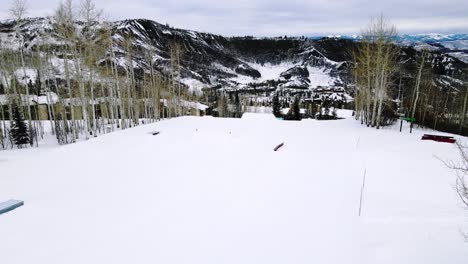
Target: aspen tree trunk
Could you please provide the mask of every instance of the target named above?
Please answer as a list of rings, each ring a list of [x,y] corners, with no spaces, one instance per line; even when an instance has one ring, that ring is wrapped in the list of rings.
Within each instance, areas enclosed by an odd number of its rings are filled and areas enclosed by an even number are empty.
[[[54,127],[54,123],[52,114],[51,105],[52,102],[50,96],[50,92],[49,85],[45,83],[45,79],[44,78],[45,76],[49,76],[49,71],[48,73],[47,67],[44,69],[40,53],[41,49],[39,48],[36,57],[37,55],[38,65],[38,69],[40,77],[40,88],[46,92],[48,117],[51,128],[51,132],[54,136],[55,134]],[[45,60],[47,63],[48,59],[48,52],[46,52],[46,58]]]
[[[414,97],[411,117],[414,117],[416,111],[417,103],[418,103],[420,86],[422,73],[424,67],[425,57],[425,51],[423,51],[420,64],[419,67],[416,81],[414,93]]]
[[[107,77],[106,80],[102,81],[100,84],[100,95],[97,100],[100,108],[99,125],[99,133],[102,133],[101,129],[103,129],[105,134],[106,133],[105,129],[106,121],[106,119],[108,124],[110,119],[109,110],[109,99],[110,95],[106,96],[104,90],[105,90],[104,86],[105,84],[107,89]]]
[[[467,108],[468,94],[468,86],[465,90],[465,94],[463,102],[463,106],[460,118],[459,125],[459,129],[458,133],[461,134],[463,129],[463,126],[465,122]]]
[[[138,126],[139,125],[140,109],[139,111],[140,101],[139,95],[136,90],[136,80],[133,66],[133,62],[132,64],[132,67],[130,68],[131,80],[132,106],[133,106],[132,110],[133,118],[133,124],[134,126]]]
[[[176,55],[177,62],[176,66],[177,72],[176,71],[177,75],[178,95],[178,102],[177,100],[178,105],[178,109],[179,111],[178,116],[182,116],[183,115],[182,111],[181,102],[181,86],[180,65],[180,47],[178,44],[177,48],[178,47],[176,51],[177,52]]]
[[[51,108],[52,101],[50,95],[51,90],[50,89],[50,82],[49,83],[45,83],[44,77],[46,77],[50,81],[50,75],[48,61],[49,63],[49,57],[50,51],[47,45],[47,49],[45,52],[45,68],[44,68],[40,66],[40,70],[39,71],[43,70],[43,73],[39,75],[44,76],[41,80],[41,88],[45,90],[46,94],[47,102],[48,118],[50,122],[52,135],[56,135],[55,126],[55,118],[52,112],[53,105]],[[40,49],[39,50],[38,59],[40,63],[41,66],[42,64],[41,62]],[[43,41],[43,46],[45,46],[45,44]],[[43,88],[42,87],[43,85],[45,87]]]
[[[381,84],[382,70],[381,68],[383,67],[382,62],[382,44],[380,39],[379,39],[376,45],[377,45],[377,53],[375,59],[376,63],[376,67],[374,70],[375,74],[374,79],[374,92],[373,96],[374,96],[373,102],[372,119],[371,126],[373,127],[377,125],[377,112],[378,106],[380,99],[382,86]]]
[[[113,87],[109,79],[112,76],[109,70],[109,63],[107,59],[106,62],[106,77],[107,77],[105,82],[106,86],[106,90],[108,91],[109,97],[107,100],[107,104],[108,110],[110,114],[110,120],[108,120],[108,125],[110,122],[111,126],[111,130],[113,133],[114,129],[115,120],[114,111],[114,103],[116,99],[114,95]],[[103,94],[104,96],[104,92],[102,92]]]
[[[426,126],[425,123],[427,111],[429,104],[430,95],[431,95],[432,86],[430,82],[430,80],[428,84],[427,84],[429,87],[426,95],[425,96],[425,102],[424,106],[423,115],[421,120],[421,124],[425,126]],[[434,103],[432,103],[433,109],[436,107]]]
[[[112,62],[111,67],[112,71],[115,81],[115,85],[118,99],[117,102],[118,105],[117,108],[118,111],[116,113],[118,119],[120,116],[120,128],[122,129],[126,129],[126,118],[121,91],[120,78],[119,80],[118,69],[116,63],[116,59],[115,54],[113,48],[113,43],[111,38],[110,40],[111,60]]]
[[[160,111],[161,97],[161,92],[162,86],[161,82],[161,78],[158,74],[157,82],[156,95],[156,117],[158,122],[160,119],[160,115],[161,109]],[[163,109],[164,111],[164,106]]]
[[[11,86],[11,82],[8,81],[7,75],[7,71],[5,67],[2,67],[3,74],[2,75],[5,84],[5,88],[7,92],[8,107],[9,119],[9,124],[12,124],[12,120],[13,110],[12,102],[11,97],[12,99],[11,90],[13,90]],[[15,94],[14,91],[13,93]]]
[[[371,114],[370,110],[371,106],[371,99],[372,83],[371,60],[370,42],[368,42],[367,45],[366,49],[367,69],[367,77],[366,104],[366,123],[368,127],[371,123]]]
[[[145,122],[151,121],[149,118],[149,109],[148,102],[147,102],[149,98],[151,89],[148,88],[147,85],[146,75],[144,73],[143,80],[143,88],[142,86],[143,92],[142,98],[143,102],[144,114],[144,118]]]
[[[59,139],[59,144],[63,144],[63,139],[64,135],[66,138],[66,132],[58,123],[59,121],[56,113],[55,106],[57,104],[53,104],[51,108],[54,121],[54,127],[56,134],[58,141]],[[60,94],[60,88],[58,85],[57,80],[55,76],[54,76],[51,78],[55,81],[54,82],[56,88],[57,94],[58,99],[56,103],[58,103],[63,102],[62,97]],[[65,104],[62,104],[63,108],[65,107]],[[52,62],[50,61],[50,66],[51,64],[52,66]],[[51,59],[49,56],[49,60],[52,60]],[[49,80],[51,79],[49,75]],[[67,119],[67,117],[64,118]],[[60,140],[59,138],[60,136]]]
[[[126,84],[127,92],[126,90],[127,102],[127,110],[129,125],[130,128],[133,127],[132,123],[133,117],[133,108],[131,94],[131,83],[129,75],[130,75],[129,70],[127,67],[126,72]]]
[[[154,123],[157,119],[157,107],[158,103],[156,98],[157,96],[155,75],[154,74],[154,68],[152,56],[152,53],[149,53],[148,57],[150,68],[150,74],[151,94],[151,98],[154,100],[151,100],[153,105],[152,109],[153,111],[152,118]]]
[[[33,146],[34,143],[32,139],[34,138],[34,133],[37,133],[33,127],[32,123],[31,108],[31,103],[30,96],[29,87],[26,83],[25,87],[27,102],[27,112],[28,122],[30,141],[30,146]],[[26,67],[24,58],[24,54],[23,41],[21,36],[20,46],[21,44],[20,51],[21,63],[23,71],[24,77],[25,79],[27,75],[25,66]],[[36,135],[35,141],[37,141],[37,137]]]
[[[75,143],[78,138],[77,127],[74,110],[74,101],[72,88],[71,81],[69,66],[67,58],[64,58],[65,74],[66,81],[69,95],[69,103],[71,118],[71,123],[72,139],[72,143]],[[66,122],[66,115],[63,117]],[[64,104],[64,109],[66,106],[66,104]]]
[[[381,68],[380,79],[379,99],[379,103],[377,115],[377,129],[379,129],[381,124],[381,118],[383,102],[386,96],[387,82],[387,75],[389,64],[390,51],[390,47],[384,44],[385,54],[385,56],[382,62]]]
[[[133,102],[132,97],[132,89],[133,83],[132,85],[131,69],[133,69],[133,62],[131,52],[131,40],[129,39],[125,39],[125,41],[127,52],[126,65],[127,63],[126,72],[126,76],[127,98],[127,103],[128,101],[127,110],[129,122],[129,127],[133,127],[132,121],[134,120]]]
[[[0,144],[2,145],[2,149],[5,149],[5,143],[4,141],[7,136],[6,135],[6,131],[7,129],[5,121],[5,117],[3,105],[0,105],[0,107],[2,122],[0,128]]]
[[[81,64],[79,60],[79,56],[80,56],[75,45],[74,45],[72,49],[72,53],[74,62],[75,70],[75,77],[78,83],[81,100],[81,106],[83,118],[83,128],[85,136],[85,139],[88,140],[89,138],[89,131],[90,133],[89,125],[89,121],[87,107],[89,102],[86,96],[85,86],[83,78],[83,73]]]
[[[62,111],[63,129],[65,137],[65,143],[69,144],[68,137],[68,133],[65,132],[71,128],[74,132],[77,128],[77,124],[76,123],[72,123],[72,126],[70,126],[67,119],[66,110],[64,102],[61,104],[65,107],[62,107]],[[72,137],[71,142],[74,143],[76,142],[76,139],[74,134],[72,134]],[[75,131],[74,133],[76,133]],[[73,109],[72,110],[73,112]]]
[[[92,123],[91,121],[92,127],[92,129],[91,130],[93,134],[93,137],[97,137],[97,129],[96,114],[95,103],[96,103],[94,95],[94,69],[90,68],[90,82],[89,80],[90,88],[90,99],[92,115],[91,114]]]

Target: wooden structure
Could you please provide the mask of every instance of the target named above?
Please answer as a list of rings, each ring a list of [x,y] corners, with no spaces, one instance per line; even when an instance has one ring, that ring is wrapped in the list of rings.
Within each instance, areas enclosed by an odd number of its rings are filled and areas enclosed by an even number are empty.
[[[428,134],[424,134],[421,139],[424,140],[430,140],[438,142],[453,143],[457,142],[455,141],[457,140],[452,137],[446,136],[434,135]]]

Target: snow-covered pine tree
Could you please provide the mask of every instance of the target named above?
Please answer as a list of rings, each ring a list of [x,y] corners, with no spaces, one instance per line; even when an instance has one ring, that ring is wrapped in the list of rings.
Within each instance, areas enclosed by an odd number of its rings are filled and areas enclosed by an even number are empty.
[[[4,139],[3,132],[3,131],[0,127],[0,144],[2,149],[5,149]]]
[[[241,118],[242,116],[242,110],[240,101],[238,92],[237,91],[234,95],[235,112],[235,117],[237,118]]]
[[[293,103],[291,111],[292,111],[293,119],[294,120],[301,120],[300,107],[300,98],[298,95],[295,99],[294,103]]]
[[[278,93],[275,93],[274,97],[273,95],[272,103],[273,113],[275,116],[276,117],[281,117],[281,106],[279,101],[279,97]]]
[[[10,131],[10,135],[12,139],[12,140],[17,147],[20,148],[24,145],[32,143],[31,138],[30,140],[28,129],[25,123],[25,121],[19,110],[18,106],[16,104],[13,109],[13,122]]]

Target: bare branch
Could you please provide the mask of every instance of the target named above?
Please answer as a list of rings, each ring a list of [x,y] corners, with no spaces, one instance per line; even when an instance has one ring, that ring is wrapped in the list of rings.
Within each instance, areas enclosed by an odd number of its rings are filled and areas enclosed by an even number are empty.
[[[456,172],[457,179],[456,180],[456,188],[455,186],[456,191],[464,205],[468,207],[468,184],[466,180],[466,176],[468,175],[468,147],[462,143],[458,142],[456,144],[462,159],[460,163],[456,163],[452,161],[445,161],[439,158],[438,159],[442,161],[444,165]]]
[[[18,21],[18,22],[23,20],[27,13],[27,1],[25,0],[13,0],[11,6],[9,10],[11,15],[12,16],[14,20]]]

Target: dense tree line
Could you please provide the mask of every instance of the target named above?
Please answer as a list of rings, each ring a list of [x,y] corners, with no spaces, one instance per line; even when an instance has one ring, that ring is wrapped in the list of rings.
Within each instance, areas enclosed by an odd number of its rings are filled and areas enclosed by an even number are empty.
[[[355,97],[355,118],[365,125],[378,128],[383,125],[388,125],[401,116],[415,119],[417,124],[437,130],[468,135],[468,127],[465,126],[468,96],[468,82],[466,65],[462,72],[449,72],[436,64],[436,54],[423,49],[418,51],[411,48],[402,48],[395,45],[396,29],[383,16],[372,20],[368,27],[362,33],[362,39],[358,44],[358,48],[353,50],[355,62],[354,74],[357,87]],[[415,61],[409,60],[408,52]]]
[[[0,147],[24,146],[25,140],[17,141],[12,134],[15,127],[21,124],[18,118],[22,118],[27,125],[28,142],[31,146],[44,136],[44,122],[40,122],[41,109],[45,111],[54,135],[60,144],[72,143],[79,139],[86,139],[118,129],[124,129],[139,125],[142,122],[155,122],[162,118],[184,115],[191,109],[190,103],[197,102],[200,97],[181,84],[180,65],[183,49],[177,42],[171,44],[170,74],[164,75],[156,71],[154,63],[155,51],[149,48],[145,51],[144,63],[146,68],[138,72],[134,68],[135,53],[131,34],[124,34],[123,38],[113,38],[113,30],[109,23],[101,21],[101,11],[96,8],[92,0],[81,0],[78,7],[70,0],[65,0],[59,4],[53,15],[53,32],[47,32],[59,40],[59,43],[47,42],[45,36],[31,48],[25,49],[25,35],[20,29],[27,13],[27,5],[25,0],[13,0],[10,12],[15,22],[17,46],[12,47],[0,42],[0,121]],[[62,76],[57,74],[57,65],[63,72]],[[42,102],[37,101],[42,97]]]

